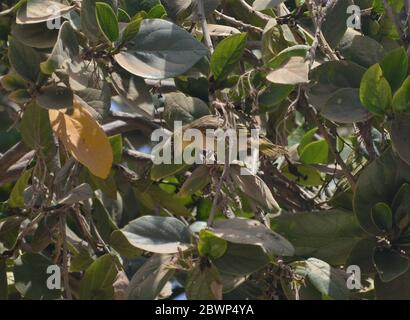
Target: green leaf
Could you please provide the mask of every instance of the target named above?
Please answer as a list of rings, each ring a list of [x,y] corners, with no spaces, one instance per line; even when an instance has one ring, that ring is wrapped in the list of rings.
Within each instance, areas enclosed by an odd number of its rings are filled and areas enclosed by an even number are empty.
[[[82,175],[82,179],[83,178],[85,182],[89,183],[92,188],[94,191],[99,190],[101,190],[101,192],[109,197],[114,200],[117,200],[117,187],[115,179],[115,172],[111,171],[108,177],[109,178],[104,179],[96,176],[91,173],[87,168],[84,168]]]
[[[132,0],[123,0],[125,10],[132,16],[139,12],[144,11],[148,12],[150,10],[155,6],[161,2],[158,0],[142,0],[138,1]],[[165,2],[165,0],[162,0],[161,3]],[[173,3],[176,0],[172,0]]]
[[[262,11],[268,9],[274,8],[281,4],[284,0],[255,0],[253,4],[253,9],[255,10]]]
[[[127,296],[128,300],[152,300],[156,299],[167,282],[171,279],[175,272],[175,270],[170,267],[174,255],[168,255],[154,254],[151,258],[142,265],[134,275],[131,280],[127,289]]]
[[[100,30],[108,41],[112,43],[119,39],[119,30],[118,19],[114,11],[110,5],[106,3],[102,2],[96,2],[96,12],[97,22]]]
[[[201,230],[199,234],[198,251],[201,256],[205,256],[214,259],[220,258],[225,252],[227,248],[227,241],[216,236],[212,231],[208,230]]]
[[[394,217],[394,221],[397,226],[402,230],[408,227],[410,214],[410,184],[404,183],[400,188],[393,200],[392,209]]]
[[[205,102],[209,102],[209,88],[210,84],[208,78],[203,77],[197,78],[199,79],[187,77],[182,76],[174,79],[177,89],[182,92],[189,96],[195,97],[200,99]]]
[[[344,264],[352,248],[364,235],[364,234],[357,222],[356,217],[351,212],[339,210],[328,210],[326,211],[300,212],[295,214],[287,213],[283,213],[278,217],[272,219],[272,229],[279,233],[291,242],[295,248],[295,254],[304,258],[314,257],[324,260],[334,265],[340,265]]]
[[[353,201],[353,205],[356,216],[363,229],[372,234],[377,235],[382,235],[379,229],[374,224],[371,218],[371,211],[374,205],[380,202],[384,202],[390,204],[395,195],[404,182],[410,182],[410,171],[408,165],[395,156],[389,147],[381,156],[366,167],[362,172],[357,182],[356,190]]]
[[[390,231],[393,225],[393,215],[391,210],[389,206],[382,202],[381,203],[377,203],[372,209],[372,218],[376,226],[381,230],[385,232]]]
[[[0,17],[4,17],[16,12],[21,6],[25,5],[27,0],[19,0],[18,2],[9,8],[5,10],[0,12]]]
[[[128,23],[122,34],[122,43],[125,43],[131,40],[132,40],[133,37],[137,35],[140,29],[142,21],[144,20],[144,17],[141,15],[137,15]]]
[[[408,284],[410,281],[410,273],[409,271],[394,280],[387,282],[382,282],[379,276],[376,277],[374,282],[376,297],[379,300],[410,300],[410,288]]]
[[[61,296],[61,290],[57,289],[48,289],[47,284],[49,277],[54,274],[46,273],[49,266],[53,265],[53,262],[41,254],[25,253],[15,260],[13,271],[16,289],[25,299],[41,300],[56,299]],[[53,275],[59,277],[57,273]]]
[[[408,65],[409,67],[409,61],[406,50],[402,47],[400,47],[388,53],[380,64],[383,71],[383,74],[390,84],[393,92],[394,92],[401,86],[407,75]]]
[[[75,6],[68,6],[64,4],[60,1],[44,0],[29,0],[28,2],[20,7],[17,12],[16,19],[17,24],[36,24],[41,22],[45,22],[56,18],[66,14],[72,10]],[[54,10],[50,12],[49,7],[52,7]]]
[[[46,109],[63,109],[72,108],[73,106],[74,95],[72,90],[66,87],[55,85],[49,85],[51,86],[44,87],[37,97],[36,101],[37,101],[38,105]]]
[[[188,300],[222,300],[222,284],[219,275],[218,271],[213,265],[207,266],[208,265],[202,266],[200,261],[188,274],[187,281],[185,287]]]
[[[176,92],[165,95],[164,118],[170,128],[174,128],[174,121],[182,121],[182,126],[190,123],[205,116],[210,115],[210,112],[207,104],[201,100],[197,98],[189,97],[183,94],[183,93]]]
[[[100,257],[91,264],[87,269],[80,283],[80,292],[79,292],[81,300],[112,300],[114,295],[114,290],[113,285],[117,275],[116,258],[113,256],[107,254]]]
[[[47,151],[51,147],[53,143],[53,135],[51,129],[50,122],[47,110],[41,108],[35,103],[31,103],[26,107],[20,126],[20,130],[22,137],[23,142],[28,146],[33,149],[37,149],[42,148]]]
[[[25,79],[32,82],[36,82],[38,76],[40,72],[40,68],[39,66],[41,61],[40,56],[35,49],[27,46],[22,43],[14,38],[10,37],[9,40],[9,52],[8,57],[11,65],[17,73]]]
[[[398,253],[390,249],[384,248],[376,248],[374,251],[373,260],[376,268],[381,280],[384,282],[389,282],[399,277],[407,272],[410,266],[410,262],[407,258],[403,257]]]
[[[361,115],[366,111],[358,99],[359,93],[353,88],[359,88],[366,69],[353,62],[347,61],[330,61],[322,64],[311,71],[309,77],[312,83],[307,92],[309,103],[313,105],[322,115],[330,120],[343,123],[348,122],[362,120]],[[342,98],[347,103],[339,103]],[[356,105],[359,102],[360,106]]]
[[[30,47],[41,49],[51,48],[55,45],[58,35],[58,30],[54,29],[50,29],[45,22],[41,23],[31,24],[18,24],[12,21],[11,28],[11,35],[24,44]]]
[[[232,275],[238,276],[247,275],[251,274],[261,269],[267,265],[271,260],[269,256],[264,251],[261,246],[250,245],[244,244],[239,244],[228,242],[228,245],[224,255],[222,257],[213,260],[214,265],[216,266],[218,270],[227,274]]]
[[[191,213],[184,205],[181,199],[177,195],[169,193],[163,190],[157,185],[152,185],[147,188],[134,189],[136,197],[140,201],[148,208],[153,211],[157,211],[158,209],[163,208],[164,210],[162,211],[164,214],[171,213],[176,216],[180,216],[191,217]]]
[[[293,56],[281,64],[280,67],[275,70],[270,72],[267,76],[267,80],[273,83],[280,84],[289,85],[293,85],[310,82],[308,76],[309,70],[309,65],[305,58],[298,56]]]
[[[214,228],[211,229],[216,236],[225,240],[231,243],[252,245],[256,246],[260,246],[269,257],[280,256],[293,256],[294,252],[294,249],[291,243],[281,236],[265,226],[257,220],[253,220],[240,218],[235,218],[233,219],[216,221],[214,224]]]
[[[118,229],[118,228],[113,220],[107,210],[101,202],[100,200],[94,198],[93,203],[93,207],[92,216],[98,231],[104,241],[109,242],[111,234]]]
[[[346,21],[347,17],[347,8],[351,3],[347,0],[340,0],[328,7],[326,14],[326,18],[323,22],[322,27],[322,31],[325,38],[331,47],[331,48],[335,48],[339,44],[345,33],[347,29],[347,25]]]
[[[297,57],[306,58],[307,55],[309,51],[310,47],[305,45],[294,45],[296,46],[289,47],[285,49],[280,52],[271,60],[267,64],[267,66],[273,69],[277,69],[278,68],[290,58],[293,57]]]
[[[72,254],[70,261],[70,267],[69,271],[72,272],[81,272],[86,270],[94,261],[91,257],[89,252],[83,247],[79,247],[78,251]]]
[[[132,40],[132,44],[129,44],[126,51],[121,52],[114,57],[121,67],[131,73],[144,78],[157,80],[175,77],[187,71],[199,61],[202,57],[206,56],[208,52],[205,46],[196,40],[193,36],[183,29],[170,22],[159,19],[145,19],[142,23],[139,32]]]
[[[188,9],[191,4],[191,0],[162,0],[161,2],[165,7],[167,11],[169,17],[174,21]],[[151,2],[155,2],[158,0],[151,0]],[[149,3],[150,0],[148,0]]]
[[[402,114],[400,115],[395,115],[394,119],[391,122],[391,130],[390,130],[392,142],[395,149],[402,160],[409,164],[410,164],[410,122],[410,114]]]
[[[178,219],[171,217],[147,216],[142,217],[132,221],[122,229],[122,232],[133,246],[146,251],[165,254],[174,253],[188,249],[190,247],[191,235],[189,229]]]
[[[84,33],[89,40],[94,43],[99,42],[104,37],[101,32],[97,21],[96,8],[96,0],[83,0],[81,3],[81,28]]]
[[[306,146],[313,141],[318,129],[316,126],[315,128],[311,129],[303,135],[303,136],[299,143],[298,148],[298,153],[301,154],[301,153]]]
[[[117,135],[109,137],[109,141],[113,150],[113,163],[119,164],[122,160],[123,148],[122,134],[121,136],[121,134],[117,134]]]
[[[17,181],[12,190],[8,201],[8,205],[13,208],[24,207],[24,198],[23,194],[25,189],[27,186],[30,179],[32,175],[32,169],[30,169],[23,172]]]
[[[123,1],[121,0],[102,0],[99,2],[103,2],[110,5],[110,6],[113,10],[116,15],[118,12],[119,6],[119,2]]]
[[[2,243],[3,244],[5,248],[10,249],[14,247],[20,230],[20,227],[25,218],[16,216],[12,216],[5,219],[0,222],[0,243]]]
[[[318,82],[324,84],[332,85],[338,88],[359,88],[360,86],[361,80],[366,70],[365,68],[351,61],[342,60],[340,61],[327,61],[315,68],[310,72],[310,79]]]
[[[48,59],[40,64],[41,71],[45,74],[50,75],[62,66],[67,60],[72,59],[78,56],[80,52],[80,47],[77,38],[77,36],[74,30],[69,21],[65,21],[62,25],[58,34],[58,37],[53,49]]]
[[[129,14],[123,9],[122,8],[118,8],[118,21],[122,23],[127,23],[131,22],[131,18]]]
[[[312,167],[304,165],[298,165],[286,166],[282,168],[282,173],[290,180],[295,182],[300,185],[305,186],[318,186],[323,184],[323,180],[318,170]]]
[[[324,140],[318,140],[320,141],[315,141],[310,143],[306,145],[301,152],[300,159],[303,163],[308,164],[326,164],[328,161],[329,150],[329,146],[327,142]]]
[[[74,62],[68,65],[68,72],[70,79],[70,85],[76,96],[76,100],[83,105],[96,117],[105,119],[108,115],[111,106],[112,98],[112,88],[108,81],[97,78],[96,80],[96,74],[103,75],[93,65],[84,60],[79,63]],[[88,108],[89,105],[92,109]]]
[[[241,33],[229,37],[220,42],[216,48],[211,58],[210,64],[211,70],[216,81],[219,82],[227,78],[227,77],[234,69],[237,64],[241,58],[245,49],[247,37],[247,33]]]
[[[164,164],[156,165],[154,164],[151,169],[150,174],[151,179],[155,181],[159,181],[165,178],[179,174],[185,171],[189,168],[189,166],[185,164]]]
[[[241,168],[235,166],[231,166],[230,170],[230,174],[236,188],[240,190],[244,196],[252,201],[254,201],[257,205],[271,213],[276,213],[280,211],[280,208],[268,186],[266,184],[259,176],[250,174],[241,175]]]
[[[347,278],[347,274],[343,271],[332,267],[327,263],[321,260],[314,258],[309,258],[308,260],[301,262],[296,262],[292,264],[296,266],[295,273],[303,277],[307,277],[315,288],[324,295],[338,300],[347,300],[349,296],[349,291],[346,285]]]
[[[295,88],[295,85],[285,85],[275,84],[270,86],[265,90],[260,92],[258,96],[258,100],[259,108],[261,112],[269,112],[274,110],[278,105],[284,101]]]
[[[137,113],[149,119],[153,118],[155,110],[154,111],[153,100],[149,88],[143,79],[135,76],[121,69],[116,72],[111,73],[112,81],[111,80],[112,85],[118,93],[121,98],[121,103],[125,103],[128,108],[132,111]]]
[[[410,113],[410,75],[404,82],[401,87],[397,90],[393,98],[392,107],[393,105],[393,111],[397,113]]]
[[[208,0],[203,2],[204,8],[204,13],[206,17],[207,17],[213,13],[217,8],[220,4],[222,0]],[[192,2],[191,9],[192,7],[192,15],[188,18],[192,18],[194,21],[198,19],[198,13],[197,15],[198,9],[198,4],[199,0],[194,0],[190,1]]]
[[[196,168],[184,183],[181,188],[179,192],[179,196],[183,197],[192,195],[199,191],[202,191],[211,181],[209,168],[205,166],[198,166],[200,167]]]
[[[370,238],[366,238],[359,241],[356,244],[353,248],[346,263],[347,266],[354,265],[359,266],[361,271],[362,275],[371,275],[377,272],[376,271],[373,261],[373,254],[374,250],[377,246],[377,240],[374,236]]]
[[[361,103],[359,95],[359,89],[353,88],[344,88],[335,92],[326,102],[323,108],[320,109],[320,114],[327,119],[335,122],[344,123],[351,123],[360,122],[368,120],[372,115],[365,109]]]
[[[163,18],[167,14],[166,10],[163,5],[159,4],[150,9],[147,17],[151,19],[152,19],[159,18],[157,19]]]
[[[52,243],[53,243],[53,239],[50,235],[57,231],[60,224],[60,219],[58,215],[51,215],[44,219],[39,222],[38,226],[33,235],[32,242],[31,240],[30,244],[34,252],[41,253],[45,249]]]
[[[125,257],[129,259],[132,259],[141,255],[142,251],[131,244],[121,230],[116,230],[111,234],[109,244],[110,242],[111,247],[115,249],[120,255]]]
[[[80,202],[85,201],[94,197],[94,193],[89,184],[85,183],[79,185],[72,189],[68,192],[60,199],[58,199],[57,203],[59,204],[72,205]]]
[[[364,36],[359,32],[350,28],[349,28],[343,37],[338,46],[339,49],[345,59],[350,60],[356,63],[367,68],[379,62],[384,58],[385,52],[383,46],[378,42],[370,37]],[[343,22],[346,26],[346,18],[342,18]]]
[[[383,72],[379,64],[375,64],[367,70],[362,79],[360,90],[360,99],[364,107],[371,112],[376,114],[383,115],[390,107],[392,99],[392,94],[391,89],[389,84],[383,75]]]

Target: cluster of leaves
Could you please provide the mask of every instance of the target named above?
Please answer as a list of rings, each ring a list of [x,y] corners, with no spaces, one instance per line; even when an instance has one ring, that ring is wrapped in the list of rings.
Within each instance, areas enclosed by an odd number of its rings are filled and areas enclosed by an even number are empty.
[[[410,45],[409,3],[404,0],[359,0],[362,11],[361,32],[347,27],[349,1],[282,0],[7,0],[0,5],[0,99],[1,124],[0,188],[0,299],[167,299],[184,292],[189,299],[410,299],[410,143],[410,85],[408,49]],[[149,152],[155,145],[150,136],[157,128],[168,134],[172,144],[174,121],[181,121],[186,129],[260,129],[258,174],[242,175],[247,163],[223,164],[153,164]],[[352,264],[362,268],[361,289],[348,290],[346,269]],[[50,288],[49,265],[61,267],[62,288]]]

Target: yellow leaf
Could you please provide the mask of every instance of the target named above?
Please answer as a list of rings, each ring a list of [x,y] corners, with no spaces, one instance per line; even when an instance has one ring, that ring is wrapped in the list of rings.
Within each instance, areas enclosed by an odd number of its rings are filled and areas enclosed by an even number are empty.
[[[89,169],[94,175],[103,179],[107,178],[111,169],[113,161],[113,155],[112,148],[106,135],[101,127],[86,109],[81,106],[79,102],[74,102],[73,109],[49,110],[49,116],[51,125],[54,132],[74,158]]]

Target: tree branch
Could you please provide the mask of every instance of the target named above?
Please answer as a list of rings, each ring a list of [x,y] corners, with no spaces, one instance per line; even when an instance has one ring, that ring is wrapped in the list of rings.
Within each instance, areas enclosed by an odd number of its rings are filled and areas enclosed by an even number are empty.
[[[232,26],[233,26],[246,31],[252,31],[256,33],[261,34],[263,33],[263,29],[243,22],[232,17],[222,13],[216,10],[214,13],[220,18]]]
[[[147,134],[151,134],[154,130],[158,129],[162,129],[162,127],[150,120],[144,117],[137,115],[121,112],[110,112],[109,118],[115,121],[103,125],[103,128],[106,134],[109,136],[121,133],[131,132],[132,131],[139,130]]]
[[[31,151],[23,142],[19,142],[0,157],[0,185],[10,182],[16,181],[32,159],[34,155],[34,151]],[[103,129],[108,136],[139,130],[148,135],[150,135],[154,130],[159,129],[166,131],[168,130],[141,116],[118,112],[111,112],[111,118],[116,120],[103,125]],[[136,156],[128,153],[126,155],[131,157]]]
[[[258,11],[253,9],[245,0],[239,0],[239,2],[242,6],[248,13],[248,14],[257,16],[260,19],[267,23],[270,19],[274,19],[273,18]]]

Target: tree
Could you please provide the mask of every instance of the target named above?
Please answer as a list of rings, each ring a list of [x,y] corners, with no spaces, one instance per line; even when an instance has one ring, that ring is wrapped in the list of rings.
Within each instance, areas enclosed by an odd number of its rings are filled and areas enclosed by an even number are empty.
[[[100,0],[7,0],[0,7],[0,125],[0,200],[0,299],[167,299],[184,292],[188,299],[410,299],[410,186],[410,88],[409,65],[410,39],[409,0],[361,0],[352,7],[350,1],[216,0]],[[228,135],[241,132],[244,144]],[[229,158],[233,149],[240,155],[238,159]],[[210,132],[215,140],[207,144]]]

